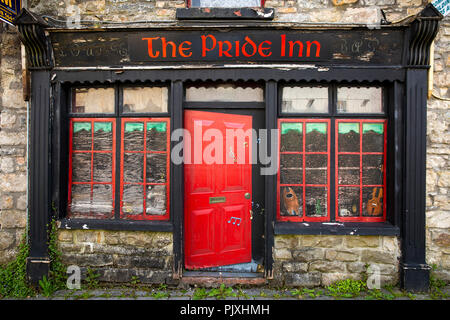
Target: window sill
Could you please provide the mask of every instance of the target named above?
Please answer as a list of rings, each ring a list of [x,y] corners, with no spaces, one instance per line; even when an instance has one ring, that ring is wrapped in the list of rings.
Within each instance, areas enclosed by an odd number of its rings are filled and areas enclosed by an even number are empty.
[[[176,18],[180,20],[202,20],[209,19],[207,20],[230,19],[243,20],[247,19],[256,20],[273,20],[275,10],[272,8],[178,8],[176,11]]]
[[[400,236],[400,227],[394,226],[387,222],[367,223],[359,222],[361,223],[350,222],[343,223],[317,222],[276,222],[274,228],[275,235],[285,235],[289,234],[302,235],[358,235],[365,236],[370,235],[393,236]]]
[[[168,221],[141,221],[119,220],[102,220],[80,219],[69,219],[65,218],[60,221],[59,228],[68,230],[72,229],[87,230],[100,230],[123,231],[148,231],[169,232],[173,232],[173,227],[172,222]]]

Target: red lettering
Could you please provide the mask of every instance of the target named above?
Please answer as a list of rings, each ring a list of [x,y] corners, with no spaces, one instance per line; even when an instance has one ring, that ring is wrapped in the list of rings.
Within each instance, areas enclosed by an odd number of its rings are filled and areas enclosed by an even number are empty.
[[[313,42],[307,41],[307,51],[306,56],[309,57],[310,57],[310,53],[311,45],[314,44],[316,45],[316,57],[320,57],[320,51],[321,47],[319,42],[317,41],[311,41]]]
[[[281,57],[285,57],[286,47],[286,35],[282,34],[284,35],[281,35]]]
[[[226,41],[226,40],[224,41],[219,41],[219,56],[222,57],[224,55],[228,57],[232,57],[232,55],[228,52],[232,49],[232,45],[230,41]],[[223,44],[227,44],[227,50],[223,50]]]
[[[154,37],[156,38],[142,38],[142,40],[147,41],[148,49],[148,53],[151,58],[157,58],[159,55],[159,51],[157,51],[155,55],[153,52],[152,45],[152,41],[160,38],[158,37]]]
[[[250,57],[256,54],[257,50],[257,47],[255,43],[247,36],[245,38],[246,42],[243,46],[242,48],[242,52],[244,56],[249,57]],[[250,54],[248,53],[246,49],[246,46],[250,44],[251,48],[252,46],[253,52]]]
[[[167,56],[167,46],[170,45],[172,49],[172,56],[173,58],[176,57],[176,46],[174,42],[170,41],[166,42],[166,38],[164,37],[161,38],[162,42],[162,47],[163,57],[166,58]]]
[[[298,56],[301,57],[302,57],[303,53],[303,43],[300,41],[289,41],[289,56],[292,58],[295,45],[298,45],[299,47],[299,51]]]
[[[272,42],[268,41],[264,41],[262,42],[261,42],[258,48],[258,52],[260,56],[264,57],[268,57],[272,55],[272,52],[266,53],[266,54],[262,51],[266,50],[270,50],[271,48]],[[263,46],[266,42],[268,45],[268,47],[263,47]]]
[[[179,48],[179,52],[180,56],[184,57],[188,57],[192,56],[192,52],[189,52],[189,54],[184,53],[185,50],[190,50],[191,48],[192,43],[188,41],[184,41],[180,44]],[[184,48],[184,47],[185,44],[189,46],[190,47]]]
[[[235,41],[236,46],[235,51],[235,56],[238,57],[239,57],[240,53],[240,43],[239,41]]]
[[[207,36],[202,35],[201,37],[202,41],[202,57],[205,57],[207,51],[212,51],[215,47],[217,42],[215,37],[212,35],[205,35]],[[212,47],[208,48],[206,46],[206,39],[209,38],[212,40]]]

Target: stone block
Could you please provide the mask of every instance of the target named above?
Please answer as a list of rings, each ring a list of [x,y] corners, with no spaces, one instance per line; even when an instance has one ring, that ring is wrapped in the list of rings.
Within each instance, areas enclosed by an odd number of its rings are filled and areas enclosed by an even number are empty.
[[[27,216],[25,211],[13,210],[2,210],[0,213],[0,222],[1,228],[25,228],[27,224]]]
[[[274,242],[275,248],[284,248],[293,249],[297,248],[299,244],[299,240],[298,236],[294,235],[282,235],[280,236],[275,236]]]
[[[298,273],[307,272],[308,268],[308,264],[307,263],[293,262],[287,262],[282,264],[282,270],[285,272],[291,272]]]
[[[309,266],[308,270],[311,271],[316,271],[320,272],[325,273],[345,272],[346,268],[345,267],[345,263],[337,261],[314,261],[309,264]]]
[[[5,230],[0,229],[0,252],[7,249],[11,248],[15,243],[15,234],[12,232]]]
[[[346,262],[351,262],[356,261],[359,259],[359,255],[355,252],[349,251],[345,251],[327,250],[325,253],[325,259],[333,261],[334,260]]]
[[[111,255],[101,254],[73,254],[65,252],[61,255],[63,263],[71,265],[76,265],[81,266],[92,267],[113,266],[113,258]]]
[[[0,189],[4,192],[25,192],[26,190],[27,182],[27,178],[26,174],[4,174],[0,175]],[[0,136],[2,132],[0,130]],[[0,145],[2,144],[0,141]]]
[[[321,276],[321,282],[323,286],[328,286],[338,281],[349,279],[357,280],[361,280],[362,279],[362,275],[361,274],[349,273],[322,273]]]
[[[274,248],[274,259],[279,260],[277,259],[284,260],[288,260],[292,259],[292,255],[290,250],[286,249],[282,249]]]
[[[310,247],[331,248],[337,248],[341,246],[343,242],[343,236],[323,235],[305,235],[300,238],[300,242],[301,246],[306,247]]]
[[[363,262],[379,264],[390,264],[397,265],[398,263],[398,255],[395,255],[395,254],[377,250],[364,249],[366,250],[362,250],[361,255],[361,261]]]
[[[165,259],[156,258],[152,257],[134,256],[119,256],[114,258],[114,264],[121,268],[134,268],[157,269],[163,269],[167,267],[167,263],[166,263]]]
[[[445,211],[428,211],[426,214],[426,226],[429,228],[436,228],[449,229],[450,227],[450,213]]]
[[[308,288],[320,286],[321,282],[321,277],[320,273],[314,272],[310,272],[308,273],[287,273],[285,279],[285,285],[287,286],[300,287],[304,287]]]
[[[292,252],[292,256],[295,261],[302,262],[310,262],[318,260],[322,260],[324,257],[324,250],[321,248],[311,248],[305,247],[307,248],[301,248]]]
[[[348,248],[365,248],[370,247],[372,248],[381,246],[380,245],[380,237],[378,236],[346,236],[345,239],[345,246]]]

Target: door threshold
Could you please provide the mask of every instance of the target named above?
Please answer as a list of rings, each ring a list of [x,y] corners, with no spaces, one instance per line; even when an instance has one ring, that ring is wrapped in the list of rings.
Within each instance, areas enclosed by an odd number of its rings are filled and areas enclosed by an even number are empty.
[[[219,285],[217,284],[234,285],[240,284],[243,285],[262,285],[266,284],[266,280],[263,273],[239,272],[221,272],[213,271],[215,272],[207,271],[185,271],[180,281],[185,284],[196,285],[208,287],[213,287]]]

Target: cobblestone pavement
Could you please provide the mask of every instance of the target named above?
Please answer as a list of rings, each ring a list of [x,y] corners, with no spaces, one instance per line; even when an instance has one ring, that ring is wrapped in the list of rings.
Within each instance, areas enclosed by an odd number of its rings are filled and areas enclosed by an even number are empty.
[[[164,287],[143,287],[139,286],[129,287],[117,287],[93,289],[69,290],[63,290],[55,292],[52,296],[46,297],[41,295],[30,299],[47,300],[446,300],[450,300],[450,284],[440,291],[444,294],[438,295],[431,293],[409,293],[396,288],[385,289],[360,292],[357,296],[334,295],[322,288],[308,289],[280,289],[228,287],[222,288],[198,288],[190,287],[186,289],[168,289]]]

